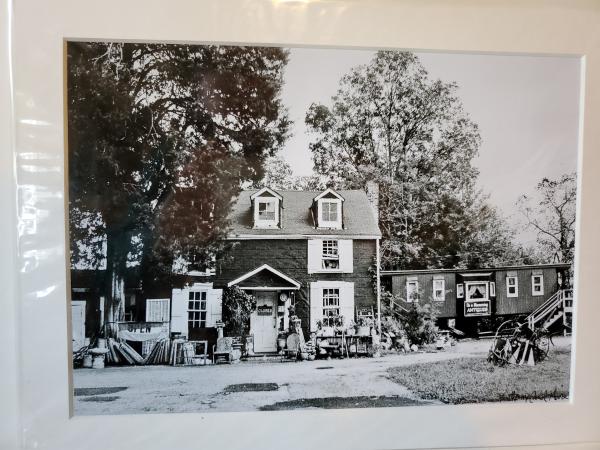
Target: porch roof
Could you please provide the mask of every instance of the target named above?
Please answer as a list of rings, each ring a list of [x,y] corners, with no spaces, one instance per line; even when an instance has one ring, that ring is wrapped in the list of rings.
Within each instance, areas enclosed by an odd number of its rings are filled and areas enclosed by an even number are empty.
[[[263,264],[255,269],[227,283],[227,287],[237,285],[242,289],[260,290],[261,289],[267,290],[288,289],[296,290],[300,288],[300,283],[281,272],[266,264]]]

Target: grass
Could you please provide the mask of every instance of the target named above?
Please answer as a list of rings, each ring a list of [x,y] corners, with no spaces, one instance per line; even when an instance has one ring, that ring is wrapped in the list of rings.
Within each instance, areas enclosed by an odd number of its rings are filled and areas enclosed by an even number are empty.
[[[557,399],[569,398],[570,350],[554,349],[546,360],[535,366],[520,366],[510,365],[499,367],[487,362],[485,356],[478,358],[466,357],[430,363],[422,363],[401,367],[388,369],[390,379],[406,387],[424,399],[434,399],[450,404],[456,404],[524,400]]]

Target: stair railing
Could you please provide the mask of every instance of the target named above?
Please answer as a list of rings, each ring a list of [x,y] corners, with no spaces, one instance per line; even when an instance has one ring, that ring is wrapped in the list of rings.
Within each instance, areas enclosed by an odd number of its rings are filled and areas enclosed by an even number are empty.
[[[533,330],[538,322],[551,315],[551,314],[562,302],[561,291],[557,291],[547,300],[543,303],[530,314],[527,319],[529,328]]]
[[[558,309],[565,310],[567,300],[572,302],[572,289],[568,290],[560,290],[556,292],[547,300],[530,314],[527,318],[529,328],[533,330],[538,322],[544,320],[553,314]]]

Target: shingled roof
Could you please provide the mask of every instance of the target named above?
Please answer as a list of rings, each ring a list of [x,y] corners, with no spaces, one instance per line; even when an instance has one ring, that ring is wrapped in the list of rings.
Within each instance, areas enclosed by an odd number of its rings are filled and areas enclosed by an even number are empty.
[[[257,190],[242,191],[234,205],[230,216],[232,229],[229,234],[230,238],[262,236],[293,236],[320,235],[359,236],[367,238],[381,237],[380,231],[365,190],[335,190],[344,198],[343,211],[343,230],[316,229],[310,209],[314,198],[323,191],[276,191],[282,198],[282,227],[273,229],[254,229],[251,197]]]

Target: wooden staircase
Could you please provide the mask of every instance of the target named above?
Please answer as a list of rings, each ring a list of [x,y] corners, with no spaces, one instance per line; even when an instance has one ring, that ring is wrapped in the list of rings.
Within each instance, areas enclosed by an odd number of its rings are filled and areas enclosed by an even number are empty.
[[[530,329],[541,328],[548,329],[555,324],[562,320],[562,328],[566,331],[571,329],[572,323],[573,299],[573,289],[563,289],[558,291],[530,314],[527,318],[527,322]]]

